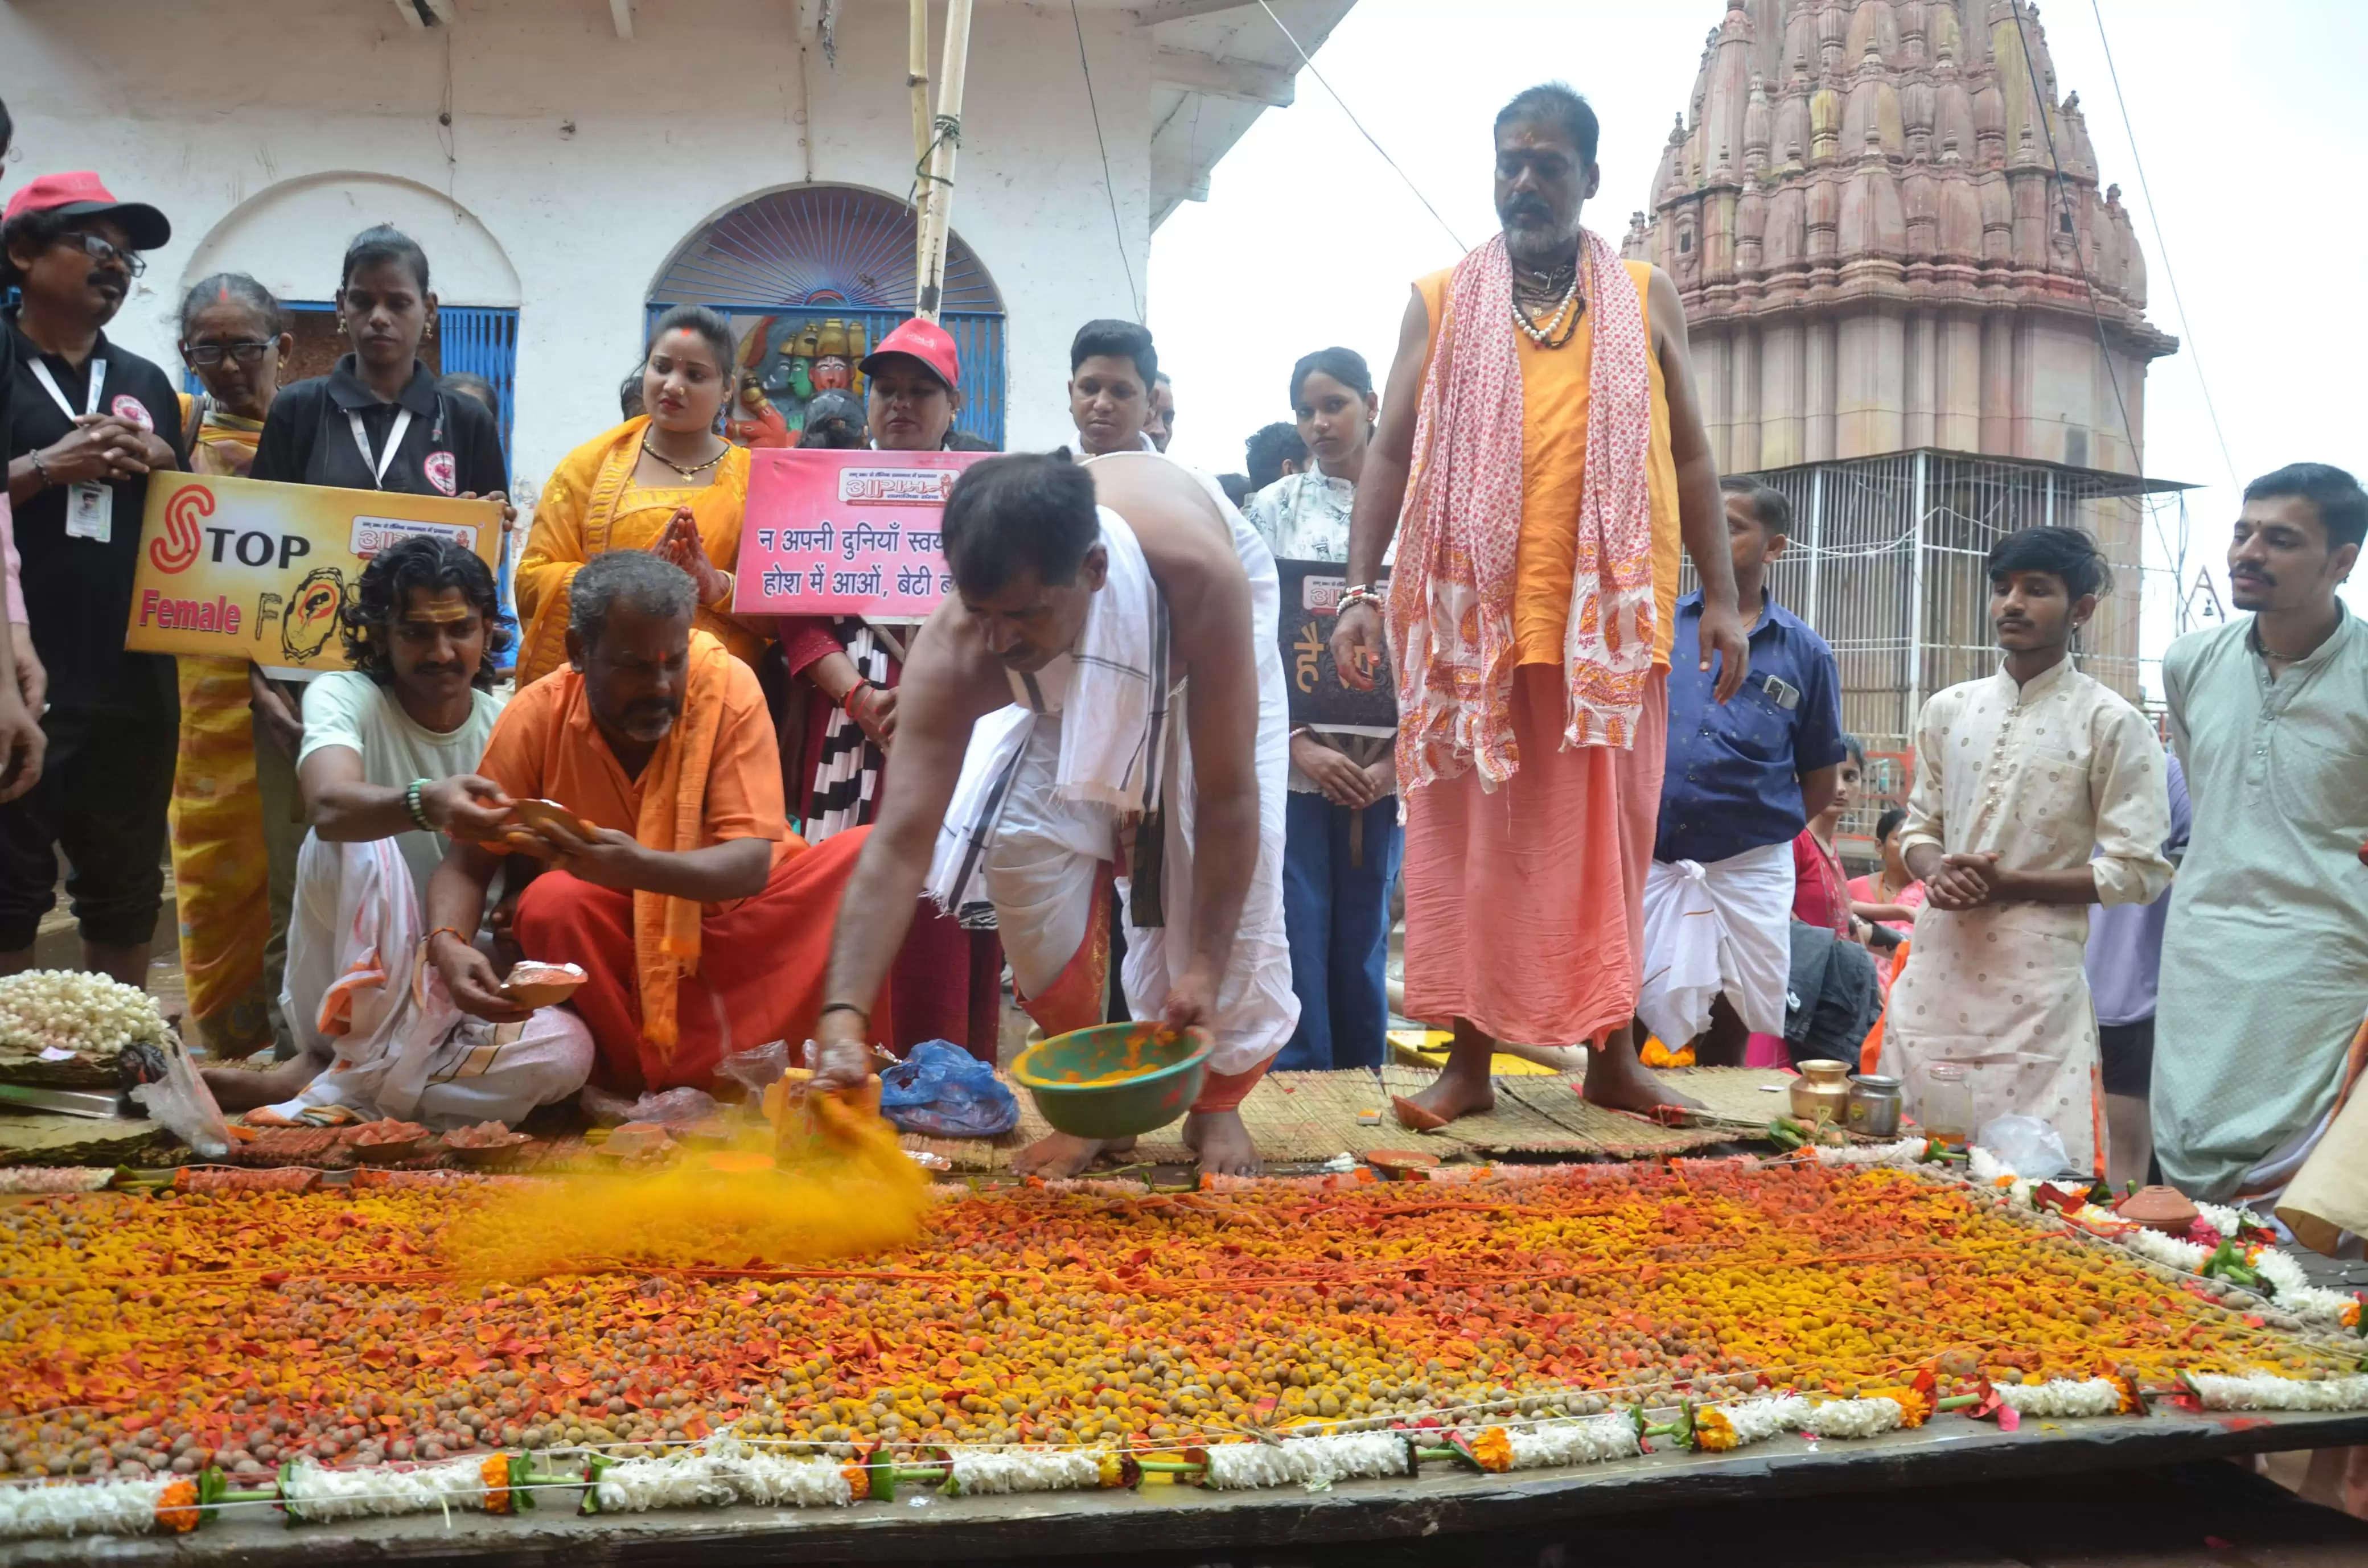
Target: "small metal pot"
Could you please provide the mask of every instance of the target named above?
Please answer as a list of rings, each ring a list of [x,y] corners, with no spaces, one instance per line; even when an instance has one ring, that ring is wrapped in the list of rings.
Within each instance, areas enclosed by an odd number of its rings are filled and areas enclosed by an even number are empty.
[[[1847,1097],[1846,1124],[1850,1132],[1873,1137],[1893,1137],[1897,1134],[1902,1118],[1902,1088],[1898,1078],[1876,1074],[1852,1075]]]
[[[1847,1065],[1841,1062],[1820,1059],[1798,1063],[1799,1075],[1789,1085],[1790,1105],[1794,1119],[1813,1126],[1821,1122],[1838,1127],[1844,1126],[1849,1088]]]

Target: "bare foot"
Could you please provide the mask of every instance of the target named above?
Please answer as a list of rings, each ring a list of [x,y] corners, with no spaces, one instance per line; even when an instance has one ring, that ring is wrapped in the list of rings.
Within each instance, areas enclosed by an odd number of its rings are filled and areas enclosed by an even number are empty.
[[[1458,1019],[1447,1063],[1432,1085],[1412,1096],[1393,1096],[1393,1105],[1401,1125],[1415,1131],[1432,1131],[1465,1115],[1484,1112],[1493,1108],[1494,1097],[1491,1075],[1496,1041],[1465,1020]]]
[[[1104,1156],[1132,1153],[1135,1139],[1095,1140],[1054,1131],[1014,1154],[1011,1167],[1016,1175],[1057,1179],[1077,1176]]]
[[[1182,1141],[1196,1153],[1203,1175],[1257,1176],[1263,1174],[1263,1161],[1237,1110],[1190,1113],[1184,1121]]]
[[[1674,1090],[1640,1063],[1627,1030],[1617,1031],[1602,1049],[1590,1053],[1582,1095],[1589,1103],[1650,1116],[1657,1108],[1704,1108],[1700,1101]]]
[[[213,1095],[219,1108],[230,1115],[287,1100],[302,1089],[326,1064],[301,1053],[267,1070],[234,1067],[200,1068],[200,1076]]]

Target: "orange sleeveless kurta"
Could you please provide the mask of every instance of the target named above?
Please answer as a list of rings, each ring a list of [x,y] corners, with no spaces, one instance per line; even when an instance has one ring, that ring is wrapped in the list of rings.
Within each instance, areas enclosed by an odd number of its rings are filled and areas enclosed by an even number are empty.
[[[1593,322],[1585,314],[1570,344],[1549,351],[1517,335],[1523,395],[1523,506],[1516,553],[1513,617],[1519,660],[1511,702],[1521,767],[1497,794],[1484,793],[1476,768],[1411,793],[1406,801],[1406,1014],[1441,1028],[1466,1017],[1493,1038],[1531,1044],[1595,1044],[1634,1013],[1643,949],[1642,892],[1654,842],[1666,748],[1666,683],[1681,547],[1670,422],[1661,366],[1651,360],[1652,425],[1647,460],[1656,627],[1654,671],[1632,747],[1564,747],[1563,644],[1572,591],[1587,438]],[[1434,348],[1451,273],[1442,271],[1418,280]],[[1642,309],[1647,309],[1648,265],[1628,262]]]
[[[1593,337],[1591,312],[1583,313],[1572,340],[1560,349],[1543,349],[1521,333],[1515,336],[1523,381],[1523,511],[1516,559],[1515,632],[1520,663],[1561,665],[1577,549],[1576,534],[1585,461]],[[1662,369],[1656,356],[1649,359],[1653,415],[1648,468],[1656,607],[1656,664],[1666,668],[1671,645],[1681,545],[1669,415]],[[1417,284],[1429,313],[1430,342],[1435,347],[1452,269],[1422,278]],[[1641,309],[1648,310],[1649,263],[1627,261]]]

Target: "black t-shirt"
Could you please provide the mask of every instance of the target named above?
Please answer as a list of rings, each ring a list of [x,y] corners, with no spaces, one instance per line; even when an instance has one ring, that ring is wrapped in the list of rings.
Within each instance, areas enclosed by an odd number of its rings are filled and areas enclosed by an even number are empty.
[[[35,645],[50,675],[49,701],[62,709],[149,707],[159,680],[167,691],[173,685],[172,661],[166,656],[123,652],[149,479],[142,476],[113,482],[109,537],[104,542],[66,534],[68,487],[50,484],[14,507],[14,532],[22,563],[21,582]],[[87,409],[93,366],[106,362],[97,408],[153,429],[174,449],[177,465],[186,466],[176,392],[164,369],[98,335],[90,358],[78,367],[43,352],[21,333],[12,311],[6,321],[16,358],[6,406],[7,434],[0,443],[12,456],[48,447],[72,432],[74,423],[33,372],[35,364],[44,365],[75,415]]]
[[[431,372],[416,363],[412,378],[393,403],[381,403],[358,378],[354,357],[347,354],[330,374],[282,388],[270,409],[249,474],[256,480],[429,495],[488,494],[508,489],[498,429],[490,412],[473,398],[442,395]],[[386,455],[386,442],[399,416],[407,411],[411,417],[392,457]],[[370,451],[367,460],[354,436],[354,417],[358,415]],[[381,457],[386,463],[382,480],[371,472]]]

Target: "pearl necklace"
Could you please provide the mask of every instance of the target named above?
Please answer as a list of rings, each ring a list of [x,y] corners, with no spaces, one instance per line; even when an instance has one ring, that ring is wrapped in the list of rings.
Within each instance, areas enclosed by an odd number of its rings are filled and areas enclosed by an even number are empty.
[[[1571,280],[1553,317],[1541,328],[1517,299],[1513,302],[1517,324],[1542,349],[1557,349],[1566,345],[1575,335],[1580,311],[1573,309],[1580,303],[1581,270],[1574,264]]]

